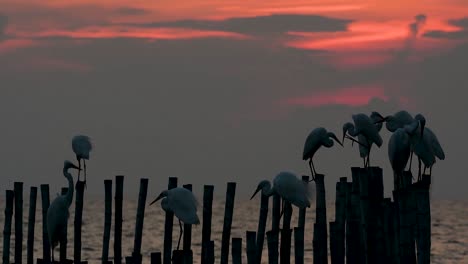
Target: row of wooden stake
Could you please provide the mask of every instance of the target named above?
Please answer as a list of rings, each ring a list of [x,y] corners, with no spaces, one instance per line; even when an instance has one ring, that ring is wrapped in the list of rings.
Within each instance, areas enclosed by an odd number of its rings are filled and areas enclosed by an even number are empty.
[[[336,184],[335,221],[329,223],[330,237],[330,255],[332,263],[364,264],[371,263],[425,264],[430,262],[430,214],[429,193],[430,177],[424,174],[422,182],[411,184],[412,174],[406,171],[403,176],[404,184],[393,192],[394,202],[389,198],[383,198],[383,186],[382,169],[377,167],[370,168],[352,168],[352,182],[348,182],[345,176]],[[290,264],[291,258],[291,237],[294,237],[294,259],[296,264],[304,264],[304,237],[306,209],[300,209],[297,227],[291,229],[292,205],[285,201],[283,212],[283,225],[280,229],[281,201],[279,195],[273,195],[271,230],[266,231],[269,206],[269,197],[261,195],[258,227],[257,231],[246,231],[246,245],[247,263],[252,264],[261,264],[265,236],[267,239],[268,263]],[[105,180],[105,214],[101,263],[107,264],[112,263],[121,264],[124,259],[127,264],[141,264],[143,258],[141,251],[144,218],[148,185],[148,179],[141,178],[135,228],[134,248],[131,256],[122,258],[123,176],[115,176],[114,255],[113,262],[109,260],[109,247],[112,219],[112,180]],[[3,243],[3,263],[8,264],[10,260],[10,242],[12,218],[15,215],[15,240],[14,263],[22,264],[22,256],[23,182],[14,182],[14,190],[6,190],[6,201]],[[326,201],[324,175],[316,175],[315,181],[316,195],[316,218],[313,228],[313,264],[328,264]],[[174,216],[171,212],[166,212],[165,221],[163,252],[155,252],[150,255],[151,263],[193,263],[191,225],[184,225],[182,250],[172,250],[172,236]],[[228,264],[230,247],[232,263],[237,264],[242,263],[242,238],[231,236],[236,186],[235,182],[228,182],[227,187],[221,246],[220,264]],[[211,264],[215,263],[214,242],[211,238],[211,224],[214,186],[205,184],[203,194],[201,264]],[[67,258],[67,240],[60,241],[60,263],[88,263],[81,260],[81,234],[84,193],[84,184],[78,181],[76,188],[74,231],[74,251],[73,260]],[[27,264],[34,264],[34,235],[37,187],[31,187],[30,194],[27,247]],[[46,215],[49,204],[49,186],[44,183],[41,187],[43,230],[42,231],[43,253],[42,259],[37,259],[38,264],[51,262],[50,249],[47,233]],[[168,190],[177,187],[177,178],[169,177]],[[188,184],[182,186],[192,191],[192,185]],[[303,176],[303,181],[308,184],[309,176]],[[62,188],[62,194],[66,193],[67,188]]]

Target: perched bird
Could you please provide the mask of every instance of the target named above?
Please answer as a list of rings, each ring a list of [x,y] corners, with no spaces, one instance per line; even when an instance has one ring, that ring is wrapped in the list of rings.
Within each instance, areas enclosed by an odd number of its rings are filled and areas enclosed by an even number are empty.
[[[310,193],[308,188],[306,184],[294,174],[290,172],[281,172],[273,179],[273,188],[268,180],[264,180],[259,183],[256,190],[250,199],[253,199],[258,192],[262,190],[262,194],[266,196],[270,196],[275,193],[279,195],[283,200],[287,201],[296,206],[300,208],[310,207]]]
[[[416,131],[419,126],[418,123],[414,123],[411,125],[407,125],[401,128],[399,128],[394,132],[390,138],[388,145],[388,155],[394,174],[394,183],[395,189],[399,189],[403,185],[402,178],[402,174],[406,166],[410,156],[410,151],[411,145],[410,138]]]
[[[81,160],[83,160],[84,168],[84,182],[86,182],[86,160],[89,160],[90,155],[90,151],[91,151],[93,147],[91,141],[91,140],[88,136],[82,135],[78,135],[73,137],[72,142],[72,148],[74,153],[75,153],[79,168],[81,169]],[[78,175],[78,182],[80,179],[80,172]]]
[[[383,121],[385,121],[387,130],[391,132],[395,132],[398,128],[402,128],[407,125],[410,125],[414,120],[414,119],[410,113],[404,110],[402,110],[397,112],[393,115],[389,115],[383,118]],[[378,113],[376,114],[381,115],[377,112],[373,112],[374,113]]]
[[[54,260],[54,249],[62,239],[66,237],[67,224],[69,216],[69,208],[72,202],[74,190],[73,179],[72,175],[67,171],[71,168],[79,170],[81,169],[68,160],[67,159],[64,163],[63,171],[63,175],[67,178],[69,185],[67,193],[65,195],[61,195],[55,198],[53,202],[50,205],[47,212],[47,227],[49,242],[51,246],[52,254],[52,260]]]
[[[178,218],[180,227],[180,234],[177,249],[179,249],[181,239],[183,232],[181,220],[185,224],[199,224],[200,222],[197,213],[197,206],[198,204],[196,199],[192,192],[184,188],[178,187],[168,190],[164,190],[155,200],[150,203],[151,205],[162,198],[161,205],[164,211],[169,212],[173,212],[176,217]]]
[[[364,167],[367,167],[367,158],[371,149],[372,145],[372,143],[371,143],[368,148],[367,145],[366,147],[367,141],[366,137],[362,134],[357,134],[358,140],[358,144],[360,156],[362,159],[363,157]],[[376,112],[372,112],[370,116],[371,119],[374,123],[376,127],[378,132],[380,132],[383,126],[383,123],[377,121],[379,121],[383,119],[383,118],[380,114]]]
[[[312,180],[315,180],[316,171],[312,160],[314,155],[321,146],[323,146],[327,148],[331,148],[334,144],[333,139],[342,146],[344,145],[339,140],[334,133],[327,131],[324,127],[314,128],[307,137],[304,145],[303,156],[303,160],[309,159],[309,165],[311,172]]]
[[[360,113],[360,114],[351,115],[355,124],[348,122],[343,125],[343,142],[346,137],[347,133],[352,137],[347,137],[349,139],[358,143],[358,144],[363,146],[369,150],[369,153],[367,153],[367,166],[370,166],[369,161],[370,152],[370,148],[372,144],[376,144],[380,148],[383,142],[383,141],[379,133],[378,129],[370,117],[364,114]],[[357,136],[362,135],[365,139],[365,143],[360,142],[352,138]]]

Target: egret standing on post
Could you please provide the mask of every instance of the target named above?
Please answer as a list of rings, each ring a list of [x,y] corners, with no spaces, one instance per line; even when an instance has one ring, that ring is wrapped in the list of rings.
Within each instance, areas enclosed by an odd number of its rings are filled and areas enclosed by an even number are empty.
[[[92,147],[91,139],[87,136],[83,135],[78,135],[73,137],[72,142],[72,148],[76,156],[76,158],[78,162],[78,166],[81,172],[81,160],[83,160],[84,168],[84,181],[86,184],[86,160],[89,160],[90,155],[89,155],[91,150],[92,150],[93,145]],[[78,181],[80,181],[80,171],[78,174]]]
[[[314,155],[321,146],[323,146],[327,148],[331,148],[334,144],[333,139],[342,146],[344,145],[339,140],[334,133],[328,131],[322,127],[318,127],[313,130],[307,137],[304,145],[303,156],[303,160],[309,159],[309,165],[311,172],[312,181],[315,180],[316,171],[312,160]]]
[[[50,205],[47,212],[47,230],[48,234],[49,242],[51,246],[52,254],[52,262],[54,259],[54,249],[58,244],[60,240],[64,238],[67,228],[67,224],[69,216],[69,208],[72,202],[74,190],[73,179],[72,175],[67,171],[71,168],[81,170],[70,161],[66,160],[64,163],[63,171],[63,175],[67,178],[69,185],[67,193],[65,195],[61,195],[55,198],[53,202]]]
[[[353,120],[355,124],[348,122],[343,125],[343,142],[346,137],[346,133],[353,137],[360,135],[364,136],[366,142],[363,144],[360,142],[350,137],[347,138],[360,144],[369,149],[369,152],[367,156],[367,167],[371,166],[369,163],[370,157],[370,147],[372,143],[376,144],[380,148],[383,142],[378,130],[374,123],[370,117],[361,113],[359,114],[352,115]]]
[[[166,211],[173,212],[179,221],[180,230],[180,234],[177,247],[177,251],[179,248],[181,239],[183,232],[181,220],[185,224],[199,224],[200,222],[197,213],[197,202],[195,197],[192,192],[184,188],[177,187],[169,190],[164,190],[150,205],[161,199],[161,206],[165,212]]]
[[[367,140],[365,136],[361,134],[358,134],[358,145],[359,149],[360,157],[363,158],[364,163],[364,167],[366,167],[368,162],[367,158],[371,149],[372,145],[372,142],[369,147],[366,146],[367,142]],[[372,112],[370,116],[371,119],[374,123],[376,127],[378,132],[380,132],[383,126],[382,122],[378,122],[384,118],[377,112]]]
[[[306,184],[294,174],[290,172],[281,172],[273,179],[273,188],[268,180],[264,180],[259,183],[256,190],[250,199],[253,199],[258,192],[262,191],[263,195],[270,196],[276,193],[283,199],[300,208],[310,207],[309,197],[310,199],[310,193]]]

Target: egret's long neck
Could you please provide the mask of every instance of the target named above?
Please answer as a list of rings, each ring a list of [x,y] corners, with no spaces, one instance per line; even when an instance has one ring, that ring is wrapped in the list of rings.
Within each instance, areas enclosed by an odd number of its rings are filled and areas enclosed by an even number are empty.
[[[73,199],[74,189],[73,179],[71,174],[67,171],[64,171],[64,175],[67,179],[69,183],[69,185],[67,193],[65,194],[65,198],[67,202],[68,208],[71,204]]]
[[[348,128],[348,133],[353,137],[355,137],[357,133],[356,132],[355,127],[354,125],[350,123],[349,127]]]
[[[270,184],[269,184],[265,186],[262,191],[263,194],[268,197],[274,194],[275,192],[274,188],[272,188]]]
[[[171,211],[168,204],[167,198],[163,198],[165,199],[162,199],[161,203],[161,207],[162,207],[164,211]]]

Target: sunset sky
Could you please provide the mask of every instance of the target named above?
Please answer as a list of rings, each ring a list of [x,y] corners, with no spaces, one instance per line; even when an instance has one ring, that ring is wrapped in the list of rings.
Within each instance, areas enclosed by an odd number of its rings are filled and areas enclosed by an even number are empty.
[[[468,0],[390,0],[289,1],[133,0],[2,0],[0,8],[0,152],[0,192],[12,187],[15,180],[23,180],[27,186],[50,182],[54,191],[67,183],[60,173],[64,158],[74,160],[69,142],[74,134],[83,133],[92,137],[96,146],[89,164],[89,192],[98,195],[103,191],[103,180],[117,174],[127,175],[129,194],[135,194],[139,177],[150,177],[150,194],[157,194],[166,184],[168,176],[178,176],[182,183],[215,184],[223,195],[226,181],[238,181],[241,193],[250,194],[261,179],[272,179],[278,171],[289,170],[301,175],[308,172],[307,162],[301,160],[303,144],[308,133],[317,126],[323,126],[341,136],[342,124],[351,120],[352,113],[378,111],[385,115],[404,109],[426,115],[427,125],[436,132],[446,152],[447,160],[438,162],[434,168],[434,197],[444,199],[468,199],[463,183],[468,184],[464,166],[468,123],[466,100],[468,93]],[[361,166],[357,148],[346,144],[345,148],[323,149],[316,156],[317,171],[326,174],[328,194],[334,194],[334,184],[341,176],[350,176],[350,166]],[[386,191],[389,195],[393,175],[388,162],[386,144],[390,133],[382,131],[386,143],[371,158],[371,163],[385,168]]]

